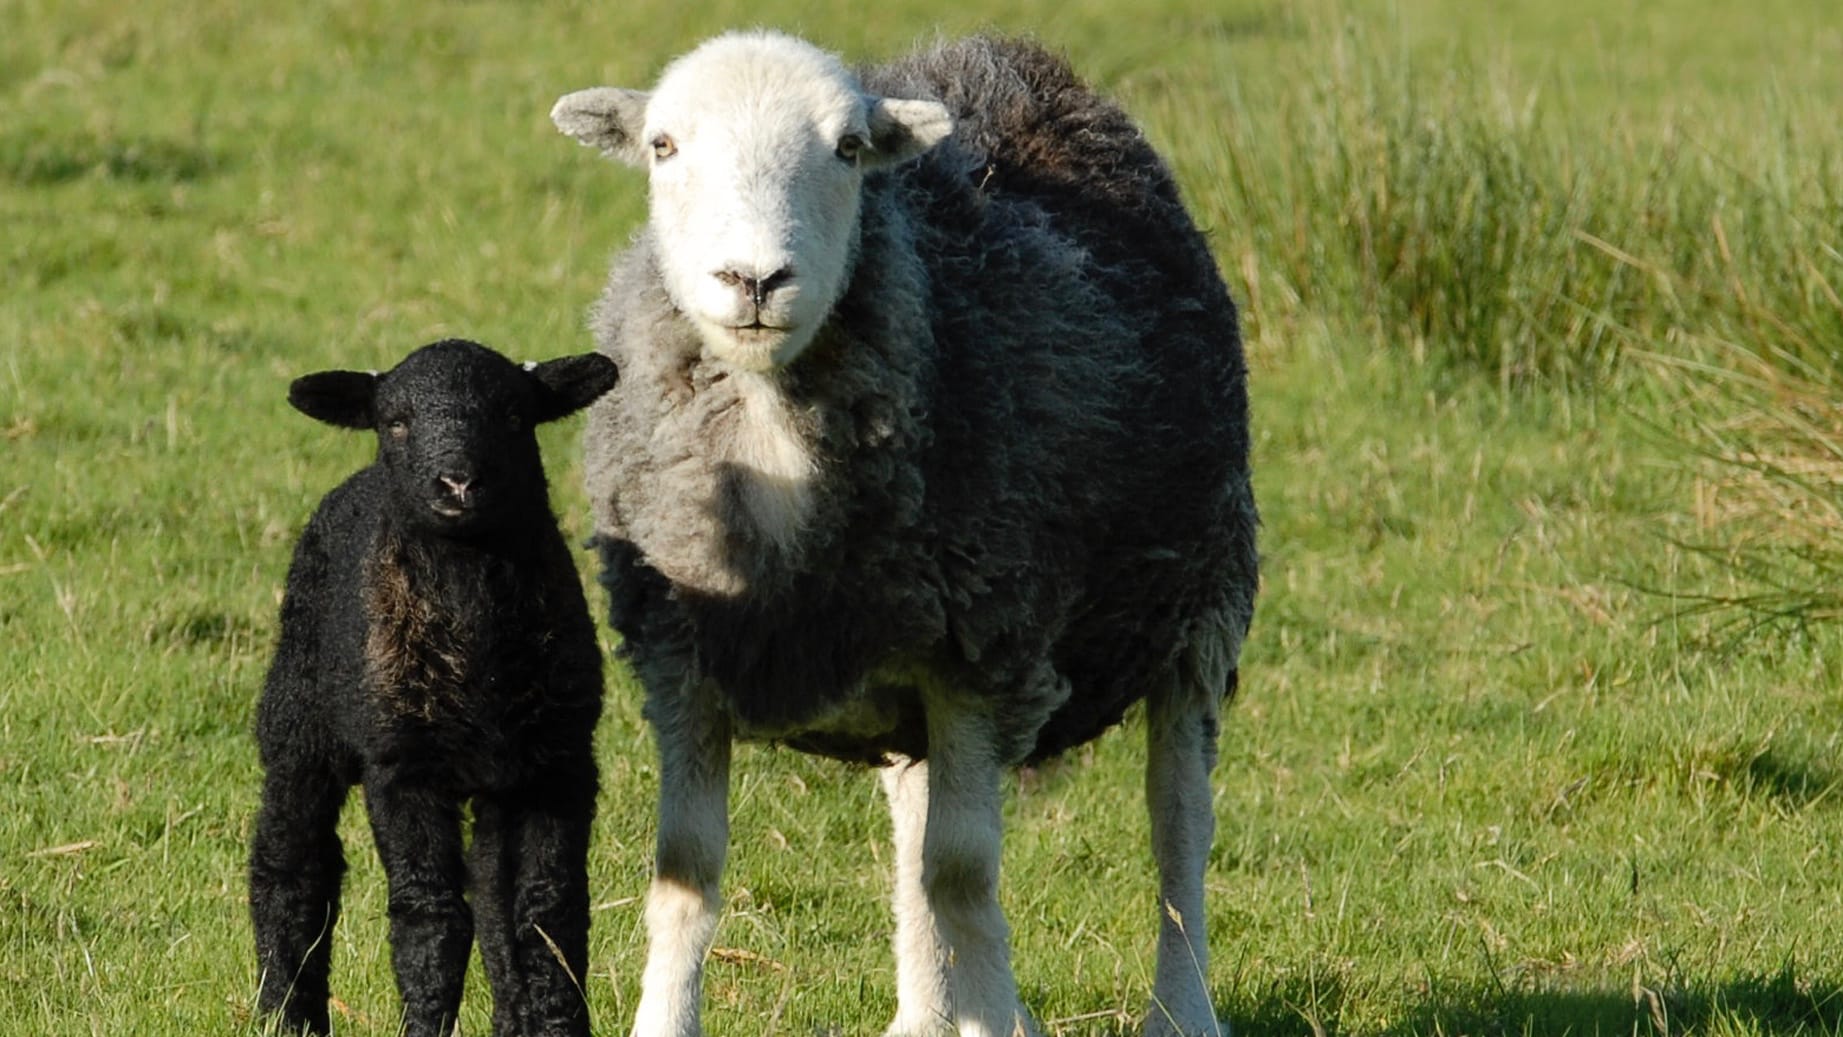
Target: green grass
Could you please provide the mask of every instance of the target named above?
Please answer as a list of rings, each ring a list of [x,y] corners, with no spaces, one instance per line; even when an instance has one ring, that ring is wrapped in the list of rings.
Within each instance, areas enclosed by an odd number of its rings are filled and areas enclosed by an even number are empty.
[[[1737,640],[1724,615],[1677,611],[1673,596],[1751,601],[1762,541],[1812,567],[1765,571],[1817,585],[1834,573],[1835,485],[1798,465],[1843,439],[1827,421],[1842,352],[1843,28],[1826,0],[1566,4],[1511,13],[1445,0],[1405,0],[1370,14],[1252,0],[1011,0],[982,7],[796,0],[744,5],[516,3],[257,5],[14,1],[0,10],[0,660],[0,1035],[256,1032],[242,862],[259,779],[249,730],[292,536],[319,495],[368,452],[285,408],[285,381],[320,366],[381,366],[431,338],[460,333],[532,357],[587,348],[581,313],[642,211],[641,183],[553,133],[543,115],[560,92],[600,82],[641,82],[693,41],[727,25],[772,24],[808,33],[855,56],[885,55],[936,33],[995,27],[1035,31],[1125,101],[1171,158],[1248,318],[1267,580],[1217,778],[1220,833],[1211,866],[1213,991],[1242,1034],[1842,1034],[1843,646],[1822,598],[1778,599],[1796,622]],[[726,910],[707,984],[708,1024],[718,1034],[877,1032],[894,1009],[885,912],[888,825],[868,774],[780,751],[741,753]],[[1149,990],[1155,910],[1139,795],[1141,730],[1126,729],[1025,780],[1009,805],[1004,890],[1025,997],[1054,1034],[1128,1034]],[[612,672],[592,886],[596,909],[589,994],[601,1034],[623,1032],[637,992],[655,774],[632,683]],[[390,1034],[395,1024],[380,876],[356,805],[345,827],[353,867],[334,963],[342,1033]],[[545,440],[568,534],[586,532],[573,425]],[[463,1024],[485,1033],[489,1006],[476,976]]]

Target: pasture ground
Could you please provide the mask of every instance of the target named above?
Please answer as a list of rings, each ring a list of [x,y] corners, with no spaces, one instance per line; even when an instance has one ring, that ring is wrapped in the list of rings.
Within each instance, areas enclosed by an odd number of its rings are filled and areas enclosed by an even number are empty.
[[[677,3],[258,4],[13,0],[0,6],[0,731],[0,1034],[173,1034],[257,1032],[243,861],[259,780],[250,728],[291,541],[315,499],[369,451],[287,410],[287,379],[326,366],[384,367],[421,342],[461,334],[533,358],[589,348],[581,314],[642,212],[642,181],[555,134],[544,116],[557,94],[590,84],[647,82],[667,58],[721,27],[763,24],[799,31],[861,59],[941,34],[991,27],[1036,32],[1141,116],[1207,226],[1247,320],[1267,579],[1218,769],[1210,986],[1241,1034],[1834,1034],[1843,1031],[1842,637],[1808,598],[1759,628],[1743,610],[1684,611],[1680,594],[1738,600],[1758,589],[1722,546],[1777,528],[1731,521],[1732,486],[1704,458],[1782,407],[1821,422],[1843,339],[1842,23],[1831,0],[1503,5],[1401,0],[1378,12],[1278,0],[1011,0],[983,5],[825,0]],[[707,1024],[718,1034],[875,1034],[892,1014],[886,820],[871,775],[786,752],[747,748],[738,757],[726,909],[707,979]],[[1131,1034],[1150,986],[1154,898],[1140,799],[1140,729],[1125,729],[1013,784],[1003,882],[1022,990],[1051,1035]],[[605,776],[593,869],[592,1008],[601,1033],[623,1033],[637,993],[655,775],[634,687],[616,674],[599,743]],[[344,821],[351,869],[333,979],[341,1033],[394,1032],[382,879],[357,804]],[[572,537],[585,533],[574,423],[546,434],[555,502]],[[489,1000],[474,976],[463,1029],[486,1033]],[[1821,549],[1798,556],[1815,587],[1836,574]],[[1826,515],[1827,482],[1786,511]],[[1819,389],[1790,401],[1762,369]]]

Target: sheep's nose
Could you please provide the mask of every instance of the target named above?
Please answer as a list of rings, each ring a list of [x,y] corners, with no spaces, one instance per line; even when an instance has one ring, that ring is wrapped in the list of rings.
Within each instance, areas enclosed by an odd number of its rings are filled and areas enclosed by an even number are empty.
[[[474,481],[473,477],[465,474],[453,475],[439,475],[439,481],[457,502],[466,503],[469,498],[469,492],[473,485]]]
[[[793,271],[791,267],[783,267],[764,275],[739,268],[721,270],[712,275],[720,282],[740,292],[758,309],[765,305],[767,297],[778,288],[793,280]]]

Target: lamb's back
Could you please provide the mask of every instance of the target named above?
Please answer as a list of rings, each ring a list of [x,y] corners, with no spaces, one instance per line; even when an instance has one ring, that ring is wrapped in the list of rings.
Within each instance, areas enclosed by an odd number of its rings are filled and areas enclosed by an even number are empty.
[[[358,759],[423,759],[433,767],[474,775],[468,780],[495,785],[489,760],[521,759],[526,767],[545,757],[574,752],[600,715],[601,661],[593,626],[568,547],[547,509],[535,509],[527,527],[502,532],[508,551],[466,551],[433,535],[402,529],[401,517],[388,514],[392,503],[382,470],[371,465],[324,496],[296,544],[282,606],[280,637],[258,713],[258,740],[265,746],[316,744],[356,768]],[[561,718],[569,718],[570,737],[546,735]]]
[[[350,758],[353,754],[343,749],[342,716],[349,715],[363,678],[362,655],[365,627],[360,590],[360,564],[375,522],[378,491],[374,469],[368,468],[354,474],[322,498],[297,541],[291,557],[280,613],[278,640],[257,712],[256,729],[266,764],[273,765],[272,755],[286,746],[291,750],[317,747],[322,754]]]

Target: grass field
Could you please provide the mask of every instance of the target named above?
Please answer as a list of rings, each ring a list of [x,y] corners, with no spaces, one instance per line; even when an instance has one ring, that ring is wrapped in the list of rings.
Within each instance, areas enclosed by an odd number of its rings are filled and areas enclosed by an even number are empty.
[[[1570,1],[1513,11],[1446,0],[1338,6],[1258,0],[1004,0],[987,6],[794,0],[743,4],[464,2],[429,5],[7,0],[0,4],[0,888],[0,1035],[254,1033],[255,970],[242,882],[259,775],[249,732],[291,540],[317,498],[369,450],[287,410],[287,379],[326,366],[382,367],[425,340],[463,334],[529,357],[587,349],[581,313],[642,212],[642,183],[554,133],[544,116],[558,93],[601,82],[641,83],[696,39],[734,24],[788,27],[859,58],[977,27],[1034,31],[1125,102],[1171,159],[1246,311],[1267,578],[1217,776],[1220,833],[1211,866],[1213,991],[1241,1034],[1843,1034],[1843,637],[1838,630],[1843,434],[1829,404],[1843,388],[1843,21],[1831,0]],[[716,1034],[875,1034],[893,1012],[882,801],[868,774],[784,752],[745,749],[738,760],[727,906],[707,980],[707,1024]],[[1004,889],[1024,994],[1051,1034],[1129,1034],[1149,992],[1155,903],[1139,797],[1141,732],[1127,729],[1019,782],[1009,807]],[[633,686],[615,673],[603,729],[590,997],[599,1033],[623,1033],[637,991],[655,776]],[[394,1032],[382,881],[357,805],[344,821],[352,868],[333,978],[341,1033]],[[572,537],[586,532],[573,424],[547,435],[556,502]],[[462,1023],[484,1034],[490,1006],[475,976]]]

